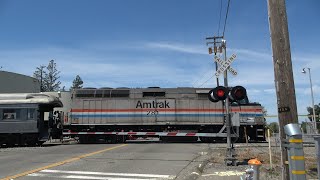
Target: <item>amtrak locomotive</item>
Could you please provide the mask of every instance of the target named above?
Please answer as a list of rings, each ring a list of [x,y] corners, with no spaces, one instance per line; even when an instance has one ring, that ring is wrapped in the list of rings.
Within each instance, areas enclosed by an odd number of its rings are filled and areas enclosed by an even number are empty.
[[[225,114],[225,109],[221,101],[214,103],[208,100],[209,88],[161,88],[153,87],[151,88],[125,88],[77,89],[71,92],[70,97],[71,101],[63,104],[70,104],[70,108],[64,114],[64,135],[76,137],[82,142],[86,143],[99,141],[104,142],[124,142],[128,137],[135,136],[156,136],[163,140],[199,140],[205,142],[224,141],[226,137]],[[259,141],[265,141],[265,133],[264,129],[265,123],[262,106],[257,103],[249,103],[247,98],[244,103],[231,105],[231,112],[233,125],[232,129],[234,133],[233,137],[243,141],[246,135],[250,140]]]

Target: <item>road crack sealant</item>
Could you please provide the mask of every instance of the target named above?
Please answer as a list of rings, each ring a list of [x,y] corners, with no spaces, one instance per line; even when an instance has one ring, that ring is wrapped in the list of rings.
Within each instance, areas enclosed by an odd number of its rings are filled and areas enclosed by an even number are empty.
[[[203,151],[199,152],[197,156],[196,156],[191,160],[189,162],[177,175],[175,179],[178,180],[195,180],[199,178],[202,174],[205,167],[209,162],[209,160],[211,157],[212,150],[208,143],[208,145],[208,146],[206,150],[207,151]],[[182,172],[187,170],[186,169],[193,163],[197,162],[201,162],[196,166],[192,167],[192,172],[184,177],[181,176],[183,176]],[[199,159],[203,156],[208,156],[203,160]]]

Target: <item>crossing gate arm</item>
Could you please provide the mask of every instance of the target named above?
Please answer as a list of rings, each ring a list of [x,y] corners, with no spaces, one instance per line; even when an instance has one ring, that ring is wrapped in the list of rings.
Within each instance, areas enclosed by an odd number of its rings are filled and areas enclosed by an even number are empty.
[[[122,136],[126,135],[137,136],[170,136],[189,137],[197,137],[195,136],[202,137],[227,137],[227,135],[228,134],[219,132],[220,133],[194,133],[170,132],[63,132],[63,136],[70,136],[75,135],[73,136],[80,135],[117,135]],[[237,135],[236,134],[232,134],[231,137],[237,137]]]

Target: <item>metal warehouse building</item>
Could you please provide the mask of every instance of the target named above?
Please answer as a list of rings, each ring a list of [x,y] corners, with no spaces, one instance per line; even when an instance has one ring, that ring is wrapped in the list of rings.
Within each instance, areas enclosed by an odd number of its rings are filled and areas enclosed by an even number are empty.
[[[11,72],[4,71],[0,71],[0,93],[36,93],[40,92],[40,82],[36,79],[32,77],[24,75]]]

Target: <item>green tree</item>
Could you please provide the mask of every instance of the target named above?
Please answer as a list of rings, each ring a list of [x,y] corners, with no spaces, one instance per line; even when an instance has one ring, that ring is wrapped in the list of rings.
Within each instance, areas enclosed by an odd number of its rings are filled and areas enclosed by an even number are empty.
[[[48,66],[44,66],[42,65],[36,68],[36,70],[33,74],[33,77],[39,80],[40,84],[40,88],[41,92],[56,91],[60,90],[60,86],[61,82],[59,80],[60,76],[59,75],[60,71],[57,70],[57,67],[55,62],[53,61],[55,60],[50,60]]]
[[[71,88],[70,89],[70,90],[75,89],[79,89],[83,87],[83,82],[80,76],[78,74],[74,80],[73,79],[73,84]]]
[[[279,133],[279,126],[277,122],[273,122],[271,123],[267,126],[271,131],[273,133]]]
[[[315,105],[315,109],[316,119],[317,123],[319,121],[319,117],[316,116],[320,114],[320,104],[317,105]],[[313,112],[313,108],[311,107],[307,107],[308,114],[310,122],[311,121],[312,121]]]
[[[36,67],[36,71],[33,73],[33,77],[37,79],[40,83],[40,91],[43,92],[48,91],[45,88],[44,77],[45,71],[45,67],[47,66],[42,65],[38,67]]]
[[[57,67],[55,62],[53,61],[55,60],[50,60],[50,61],[47,67],[47,71],[45,73],[44,81],[46,90],[49,91],[56,91],[60,90],[60,86],[61,82],[59,80],[60,76],[59,75],[60,71],[57,70]]]
[[[302,122],[301,127],[303,132],[306,133],[307,133],[307,129],[306,126],[307,128],[307,123],[306,122]]]
[[[319,125],[320,126],[318,122],[320,121],[319,114],[320,116],[320,102],[319,104],[314,106],[315,109],[316,121],[318,125],[317,124],[317,129],[320,129]],[[313,113],[313,108],[311,107],[307,107],[308,115],[309,120],[312,121]]]

